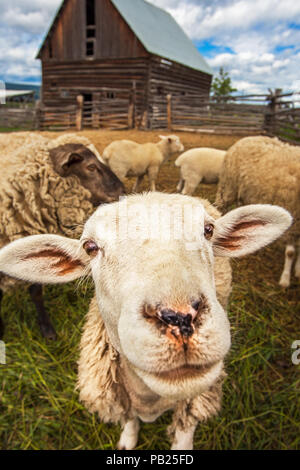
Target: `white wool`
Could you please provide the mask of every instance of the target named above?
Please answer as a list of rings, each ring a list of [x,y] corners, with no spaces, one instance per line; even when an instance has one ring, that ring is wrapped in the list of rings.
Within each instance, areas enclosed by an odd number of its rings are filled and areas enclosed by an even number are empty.
[[[160,167],[172,154],[183,151],[184,147],[177,136],[173,135],[169,136],[161,136],[159,143],[153,143],[139,144],[135,142],[127,140],[115,141],[105,148],[103,155],[104,160],[123,183],[125,180],[126,176],[133,176],[137,177],[137,181],[134,187],[133,191],[137,191],[139,184],[146,173],[148,176],[151,190],[155,191],[155,183],[157,179]]]
[[[203,182],[209,184],[218,182],[220,172],[226,152],[224,151],[212,148],[195,148],[185,152],[179,156],[175,163],[176,166],[180,168],[181,180],[178,186],[178,190],[187,195],[192,195],[199,183]]]

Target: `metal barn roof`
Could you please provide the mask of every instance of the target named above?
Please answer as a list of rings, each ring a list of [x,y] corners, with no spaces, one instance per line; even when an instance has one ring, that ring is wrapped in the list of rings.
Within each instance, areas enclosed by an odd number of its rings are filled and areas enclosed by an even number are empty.
[[[213,71],[207,63],[189,38],[175,20],[168,12],[149,3],[143,0],[111,0],[124,19],[144,46],[148,52],[182,64],[197,70],[213,75]]]
[[[110,0],[148,52],[203,72],[213,76],[213,71],[199,52],[193,43],[169,13],[162,9],[144,0]],[[68,0],[64,0],[58,10],[54,20],[45,38],[38,54],[39,56],[47,38],[53,29],[56,22]]]

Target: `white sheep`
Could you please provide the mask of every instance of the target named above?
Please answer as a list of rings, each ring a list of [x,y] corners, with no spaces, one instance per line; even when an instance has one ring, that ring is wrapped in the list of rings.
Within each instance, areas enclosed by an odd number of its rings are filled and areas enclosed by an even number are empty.
[[[104,161],[123,183],[127,176],[136,176],[137,178],[133,188],[133,192],[137,191],[145,175],[148,174],[150,189],[155,192],[155,183],[157,179],[160,167],[172,154],[183,151],[184,148],[178,136],[170,135],[172,136],[160,136],[160,142],[156,143],[139,144],[135,142],[127,140],[116,141],[107,146],[104,151],[102,157]]]
[[[109,168],[98,160],[94,152],[89,149],[94,147],[86,138],[72,134],[66,134],[54,139],[50,139],[38,134],[28,132],[0,135],[0,159],[1,163],[0,186],[0,247],[4,246],[14,240],[29,235],[44,233],[59,233],[63,235],[77,237],[81,232],[81,228],[88,217],[99,204],[114,201],[124,194],[124,188],[122,184]],[[39,313],[38,319],[43,335],[48,338],[55,339],[55,333],[47,313],[43,307],[41,286],[30,286],[30,293]],[[17,283],[0,274],[0,309],[1,305],[2,291]],[[3,334],[4,326],[0,315],[0,338]]]
[[[227,152],[221,173],[216,202],[217,206],[222,210],[227,210],[233,205],[255,204],[262,203],[276,204],[286,208],[294,218],[294,224],[283,239],[286,243],[284,267],[278,284],[285,288],[290,286],[291,272],[296,253],[297,245],[299,246],[298,257],[295,264],[295,274],[300,280],[300,147],[284,143],[277,139],[263,136],[243,138],[233,145]]]
[[[139,420],[152,423],[166,410],[174,409],[173,420],[168,432],[173,438],[172,450],[187,450],[193,448],[193,437],[197,424],[206,420],[220,410],[224,369],[223,361],[230,347],[230,327],[225,310],[231,287],[231,270],[228,258],[243,256],[255,251],[279,237],[291,225],[291,216],[282,208],[266,205],[248,206],[237,209],[223,216],[208,202],[187,196],[152,193],[130,196],[117,203],[99,207],[85,225],[80,241],[53,235],[40,235],[17,240],[0,251],[0,269],[8,275],[32,282],[54,283],[67,282],[91,274],[95,285],[95,296],[91,303],[81,342],[78,383],[80,398],[91,412],[97,412],[104,422],[122,423],[123,431],[118,445],[119,449],[133,449],[138,442]]]
[[[185,152],[175,161],[175,165],[180,168],[180,175],[181,175],[179,183],[177,187],[177,191],[185,195],[192,195],[199,183],[203,182],[209,184],[218,182],[220,172],[226,152],[224,151],[212,148],[195,148]]]

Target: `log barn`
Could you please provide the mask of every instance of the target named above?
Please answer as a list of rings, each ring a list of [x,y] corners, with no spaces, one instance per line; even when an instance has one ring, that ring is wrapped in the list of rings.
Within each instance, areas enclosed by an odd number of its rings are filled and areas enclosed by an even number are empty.
[[[208,97],[212,79],[212,71],[192,42],[169,13],[143,0],[64,0],[59,9],[36,57],[42,61],[42,92],[41,97],[43,109],[72,109],[79,95],[83,96],[84,126],[103,127],[113,123],[122,125],[122,119],[128,119],[128,107],[131,102],[133,111],[132,125],[153,129],[167,126],[166,98],[168,94],[177,95],[203,94]]]

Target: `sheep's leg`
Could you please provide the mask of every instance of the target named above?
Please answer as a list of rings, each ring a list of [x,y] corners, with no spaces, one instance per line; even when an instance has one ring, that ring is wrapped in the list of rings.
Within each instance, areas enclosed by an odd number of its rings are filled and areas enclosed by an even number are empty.
[[[1,306],[2,302],[3,294],[2,290],[0,288],[0,341],[3,338],[4,334],[4,325],[1,315]]]
[[[148,170],[148,174],[150,189],[152,191],[156,191],[156,188],[155,183],[157,179],[159,171],[159,167],[150,167]]]
[[[134,185],[132,189],[132,192],[137,192],[141,183],[142,183],[144,176],[145,175],[141,175],[137,177]]]
[[[285,255],[285,261],[283,270],[279,283],[280,286],[286,288],[290,286],[291,271],[295,255],[295,249],[293,245],[288,245],[286,246]]]
[[[49,315],[44,306],[43,293],[42,285],[38,284],[34,284],[29,287],[29,292],[32,300],[36,308],[38,315],[38,323],[42,334],[46,339],[56,340],[57,336],[54,328],[51,323]]]
[[[202,180],[195,180],[191,181],[185,180],[184,187],[182,191],[183,196],[184,195],[188,195],[192,196],[199,183]]]
[[[140,427],[138,418],[134,418],[126,423],[123,430],[119,441],[117,446],[118,450],[133,450],[136,446],[138,441],[138,437],[139,429]]]
[[[178,428],[175,430],[175,434],[171,449],[172,450],[193,450],[193,441],[194,435],[197,425],[192,425],[187,429],[183,430]]]
[[[183,190],[184,184],[184,180],[181,178],[177,186],[177,192],[179,192],[179,193]]]
[[[297,243],[298,249],[298,254],[297,259],[295,265],[295,275],[299,280],[300,278],[300,240],[299,238]]]

